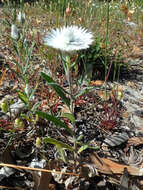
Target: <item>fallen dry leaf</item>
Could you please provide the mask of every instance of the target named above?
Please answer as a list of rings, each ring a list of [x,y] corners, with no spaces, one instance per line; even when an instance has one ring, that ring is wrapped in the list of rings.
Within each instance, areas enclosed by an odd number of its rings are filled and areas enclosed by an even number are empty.
[[[126,167],[130,175],[141,176],[142,176],[142,172],[140,171],[141,170],[135,167],[125,165],[119,164],[108,159],[104,158],[100,159],[106,164],[108,165],[108,166],[114,174],[123,174],[124,172],[124,170]]]
[[[113,174],[113,173],[109,166],[107,165],[109,164],[104,163],[104,161],[96,154],[98,153],[94,153],[90,155],[90,158],[93,163],[94,163],[95,169],[96,167],[98,171],[99,169],[99,172],[107,174]]]
[[[137,56],[142,55],[143,51],[142,48],[141,48],[137,46],[133,46],[133,50],[132,50],[134,57],[136,55]]]
[[[136,146],[141,145],[143,144],[143,137],[133,137],[128,140],[128,144]]]
[[[95,80],[97,81],[91,81],[90,84],[92,86],[99,86],[103,85],[103,81],[99,80]]]
[[[1,162],[11,164],[15,164],[15,160],[12,156],[11,152],[14,150],[14,146],[12,145],[10,146],[8,146],[2,154],[1,161]]]
[[[39,184],[37,189],[35,190],[48,190],[49,188],[49,184],[51,180],[52,176],[52,174],[51,173],[43,172],[42,171],[41,176],[39,180]],[[47,165],[44,169],[49,169]]]
[[[134,82],[128,81],[127,84],[127,86],[131,87],[135,87],[136,86]]]
[[[111,92],[109,92],[105,93],[105,91],[99,90],[98,92],[97,90],[97,94],[101,99],[105,100],[109,100],[111,96]]]
[[[91,158],[92,163],[94,163],[95,169],[96,167],[98,171],[105,174],[123,174],[125,169],[125,167],[128,171],[130,175],[138,176],[142,176],[143,174],[143,170],[132,166],[124,165],[114,162],[108,159],[99,157],[96,153],[90,155],[90,160]]]
[[[122,117],[124,118],[128,118],[129,117],[129,113],[125,111],[123,112],[122,113]]]
[[[0,87],[2,84],[2,82],[5,78],[7,70],[5,68],[2,72],[2,75],[0,79]]]

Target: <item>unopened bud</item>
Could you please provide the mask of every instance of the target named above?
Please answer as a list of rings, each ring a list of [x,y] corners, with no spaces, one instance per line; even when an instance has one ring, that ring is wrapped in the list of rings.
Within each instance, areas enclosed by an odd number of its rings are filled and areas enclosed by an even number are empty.
[[[101,49],[105,49],[105,45],[102,41],[99,46],[100,46]]]
[[[72,11],[72,8],[71,10],[69,3],[68,6],[66,9],[66,16],[70,16],[70,15]]]
[[[4,102],[2,103],[1,104],[1,108],[2,112],[7,113],[8,109],[9,109],[9,105],[8,102]]]
[[[79,20],[81,23],[83,21],[81,17],[80,16]]]
[[[13,24],[11,26],[11,37],[16,40],[19,38],[19,35],[17,27]]]
[[[25,13],[19,12],[17,18],[20,23],[24,23],[25,19]]]
[[[15,121],[14,126],[18,128],[23,128],[24,126],[24,125],[23,121],[19,118],[18,117]]]
[[[37,137],[36,140],[36,147],[39,148],[40,148],[41,141],[39,137]]]

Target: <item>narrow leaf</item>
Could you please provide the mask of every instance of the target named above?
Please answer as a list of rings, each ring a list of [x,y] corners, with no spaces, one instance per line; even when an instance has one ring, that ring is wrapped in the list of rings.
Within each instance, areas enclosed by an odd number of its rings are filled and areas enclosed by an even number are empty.
[[[26,95],[24,93],[20,92],[18,92],[18,95],[21,100],[27,105],[28,104],[28,100]]]
[[[57,118],[52,115],[50,115],[46,113],[39,111],[35,112],[41,117],[42,117],[50,121],[51,121],[58,126],[59,126],[66,129],[69,133],[73,135],[73,131],[63,122]]]
[[[59,149],[59,147],[70,150],[70,151],[74,151],[74,149],[70,146],[69,145],[57,140],[53,138],[46,138],[46,136],[43,140],[43,142],[53,144],[57,146]]]
[[[39,83],[39,81],[37,81],[36,84],[35,88],[33,89],[30,95],[29,99],[32,99],[38,87]]]
[[[19,54],[18,48],[17,48],[16,44],[13,43],[13,47],[16,53],[18,58],[20,57]]]
[[[79,98],[77,97],[81,96],[91,90],[95,88],[96,87],[87,87],[82,90],[80,90],[80,92],[76,94],[75,98]]]
[[[86,144],[82,146],[81,146],[79,150],[78,149],[78,154],[80,154],[80,153],[88,148],[88,145]]]
[[[29,63],[33,49],[33,48],[35,44],[33,43],[29,51],[29,48],[27,54],[28,52],[28,54],[25,62],[23,74],[25,74],[29,66]],[[27,48],[28,48],[28,47],[27,46]]]
[[[68,118],[73,124],[75,121],[75,116],[74,118],[73,114],[69,113],[64,113],[63,116],[64,117]]]
[[[65,94],[65,90],[57,84],[56,83],[51,77],[46,74],[42,72],[41,74],[42,76],[48,83],[56,92],[62,99],[68,107],[70,106],[70,102],[69,98],[67,98]]]
[[[60,146],[55,146],[57,147],[57,151],[58,151],[60,155],[60,159],[61,159],[65,162],[63,163],[67,163],[67,158],[65,152],[65,150]]]
[[[20,64],[18,62],[14,61],[14,62],[21,73],[22,73],[22,68]]]

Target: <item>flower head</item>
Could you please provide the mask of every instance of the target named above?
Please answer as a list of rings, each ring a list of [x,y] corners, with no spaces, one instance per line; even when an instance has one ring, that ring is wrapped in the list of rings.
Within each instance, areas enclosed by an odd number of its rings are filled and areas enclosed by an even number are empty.
[[[16,40],[19,38],[19,35],[17,27],[13,24],[11,26],[11,37]]]
[[[73,25],[74,26],[69,26],[61,28],[55,29],[57,30],[52,29],[50,33],[49,31],[43,39],[44,43],[44,44],[49,46],[55,49],[59,49],[59,50],[67,52],[79,50],[84,49],[86,49],[92,44],[93,40],[93,36],[91,32],[89,32],[84,28],[83,28]]]

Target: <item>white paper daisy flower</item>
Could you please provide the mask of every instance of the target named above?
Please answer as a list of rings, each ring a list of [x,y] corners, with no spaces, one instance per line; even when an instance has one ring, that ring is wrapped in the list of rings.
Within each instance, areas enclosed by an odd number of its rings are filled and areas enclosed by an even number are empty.
[[[55,49],[59,49],[59,50],[67,52],[80,50],[82,49],[86,49],[92,44],[93,40],[93,36],[91,32],[89,32],[84,28],[83,28],[73,25],[74,26],[69,26],[61,28],[55,29],[57,30],[52,29],[51,32],[48,32],[43,39],[45,45],[46,45]]]

